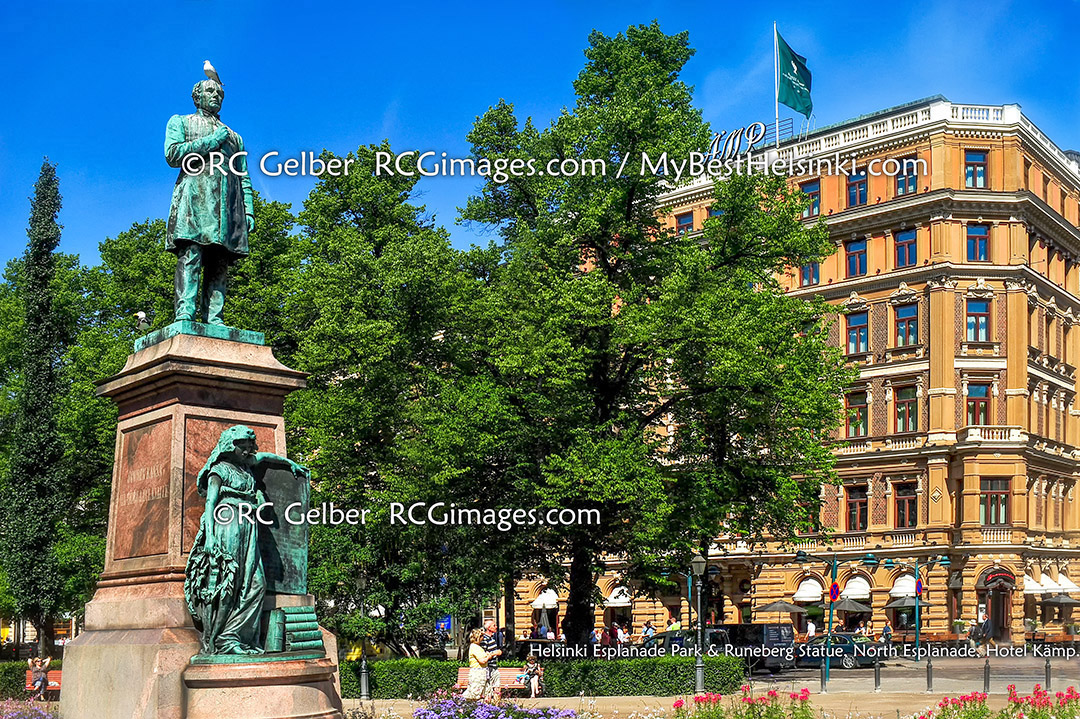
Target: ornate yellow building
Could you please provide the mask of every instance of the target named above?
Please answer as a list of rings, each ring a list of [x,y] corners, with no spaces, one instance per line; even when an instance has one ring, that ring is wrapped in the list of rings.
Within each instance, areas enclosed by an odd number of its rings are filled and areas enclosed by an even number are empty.
[[[1080,509],[1074,500],[1080,454],[1080,410],[1075,403],[1080,336],[1080,154],[1063,152],[1014,106],[959,105],[938,96],[820,129],[779,149],[784,161],[855,159],[854,175],[821,165],[822,174],[792,178],[812,198],[806,222],[825,221],[838,250],[832,256],[782,279],[794,296],[821,296],[839,308],[832,337],[861,375],[842,399],[852,417],[836,438],[841,485],[823,488],[821,516],[831,535],[806,536],[793,545],[752,546],[737,538],[719,538],[709,555],[708,614],[711,621],[787,621],[755,610],[779,598],[806,606],[810,613],[790,617],[803,629],[808,616],[822,630],[819,605],[828,601],[831,568],[823,561],[795,564],[795,550],[836,561],[842,595],[871,606],[872,613],[837,615],[838,624],[867,621],[876,633],[887,619],[896,630],[913,625],[912,610],[884,608],[890,601],[915,594],[912,564],[945,555],[951,564],[919,571],[924,590],[923,632],[943,636],[988,614],[1000,639],[1021,642],[1036,620],[1051,634],[1067,632],[1069,610],[1042,603],[1052,595],[1080,591]],[[613,574],[599,582],[607,603],[597,611],[597,626],[624,617],[639,631],[647,618],[664,627],[672,615],[690,616],[685,597],[638,597]],[[670,226],[681,232],[699,232],[711,206],[711,182],[704,179],[669,194]],[[519,633],[539,617],[557,623],[560,601],[538,581],[518,585],[514,621]],[[868,552],[897,566],[867,569],[858,562]]]

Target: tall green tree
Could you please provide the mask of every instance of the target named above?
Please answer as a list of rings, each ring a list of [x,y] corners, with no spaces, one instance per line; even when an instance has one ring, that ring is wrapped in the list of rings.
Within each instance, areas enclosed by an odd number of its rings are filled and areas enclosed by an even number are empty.
[[[498,589],[499,559],[484,561],[490,551],[469,528],[392,524],[388,512],[393,503],[470,501],[478,488],[466,486],[459,463],[448,458],[461,451],[459,434],[420,437],[430,422],[431,398],[453,388],[449,379],[459,346],[451,330],[455,313],[474,282],[444,230],[433,226],[422,207],[409,202],[416,178],[374,174],[375,152],[391,151],[388,143],[362,147],[348,156],[356,162],[348,176],[323,178],[309,196],[299,217],[302,251],[291,293],[286,299],[288,333],[298,341],[292,365],[310,373],[308,388],[289,397],[286,424],[291,427],[290,451],[313,468],[313,501],[332,501],[339,507],[371,510],[364,526],[314,527],[309,582],[320,602],[320,616],[351,638],[378,633],[408,652],[423,642],[435,620],[449,613],[471,614]],[[369,608],[382,607],[373,617],[359,610],[365,601]],[[361,575],[369,581],[363,590],[357,580]]]
[[[814,520],[818,483],[831,477],[831,457],[818,442],[839,420],[838,392],[847,375],[824,342],[822,306],[785,299],[772,275],[829,253],[825,231],[799,223],[800,198],[778,181],[739,177],[717,186],[719,218],[708,221],[704,236],[666,231],[660,211],[662,195],[677,186],[671,174],[641,172],[643,156],[680,161],[708,146],[709,131],[679,74],[692,55],[687,34],[665,35],[655,22],[609,37],[594,31],[585,52],[587,63],[574,84],[578,101],[543,130],[517,120],[510,104],[501,101],[477,121],[469,137],[477,158],[605,159],[609,173],[491,178],[465,208],[463,217],[498,229],[498,260],[483,267],[488,279],[461,328],[472,346],[470,367],[481,369],[501,407],[492,416],[511,415],[481,461],[500,463],[503,480],[523,502],[560,509],[599,510],[601,523],[533,527],[529,564],[569,590],[564,626],[570,643],[585,643],[592,628],[597,579],[609,556],[628,563],[626,575],[652,586],[686,565],[691,551],[725,531],[785,534]],[[613,176],[625,157],[627,171]]]
[[[44,161],[32,200],[27,249],[21,267],[23,289],[23,328],[20,391],[18,395],[13,453],[3,479],[5,500],[0,528],[0,558],[19,612],[31,622],[38,633],[42,653],[52,649],[53,618],[62,607],[63,581],[54,549],[58,534],[58,521],[64,510],[69,478],[57,418],[57,400],[61,396],[58,369],[63,349],[52,285],[55,272],[55,253],[62,231],[57,220],[61,204],[56,166]]]

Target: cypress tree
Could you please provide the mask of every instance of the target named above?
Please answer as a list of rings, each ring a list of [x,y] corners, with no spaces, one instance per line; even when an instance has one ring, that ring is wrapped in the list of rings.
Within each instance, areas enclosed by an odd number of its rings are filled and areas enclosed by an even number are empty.
[[[57,372],[62,350],[51,288],[55,270],[55,253],[62,231],[57,219],[61,204],[56,166],[44,159],[32,199],[27,249],[20,270],[25,327],[21,373],[23,382],[17,398],[17,417],[12,456],[4,482],[3,520],[0,524],[0,557],[20,614],[31,622],[38,633],[40,654],[52,650],[53,620],[62,599],[63,581],[54,552],[57,522],[63,510],[62,502],[66,479],[63,444],[58,430],[57,405],[60,390]]]

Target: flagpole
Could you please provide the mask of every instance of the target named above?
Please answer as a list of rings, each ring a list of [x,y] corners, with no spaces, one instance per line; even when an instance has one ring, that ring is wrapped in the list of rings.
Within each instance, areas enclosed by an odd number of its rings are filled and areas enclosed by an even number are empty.
[[[779,62],[777,32],[777,26],[774,20],[774,90],[775,112],[775,123],[776,147],[779,151],[780,140],[779,133],[779,103],[778,99],[779,89]]]

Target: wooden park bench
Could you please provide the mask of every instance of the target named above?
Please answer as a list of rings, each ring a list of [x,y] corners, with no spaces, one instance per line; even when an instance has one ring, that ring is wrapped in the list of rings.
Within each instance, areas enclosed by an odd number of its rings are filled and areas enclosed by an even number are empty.
[[[501,666],[497,668],[499,679],[499,690],[502,692],[513,689],[527,691],[530,689],[525,685],[521,684],[516,681],[517,676],[523,671],[523,667],[505,667]],[[467,687],[469,678],[469,667],[461,667],[458,671],[457,681],[453,688],[456,690],[463,690]]]
[[[46,698],[53,694],[57,699],[61,688],[61,682],[62,670],[51,670],[47,672],[47,686],[44,693]],[[26,670],[25,688],[27,692],[35,692],[36,690],[32,683],[32,674],[30,670]]]

